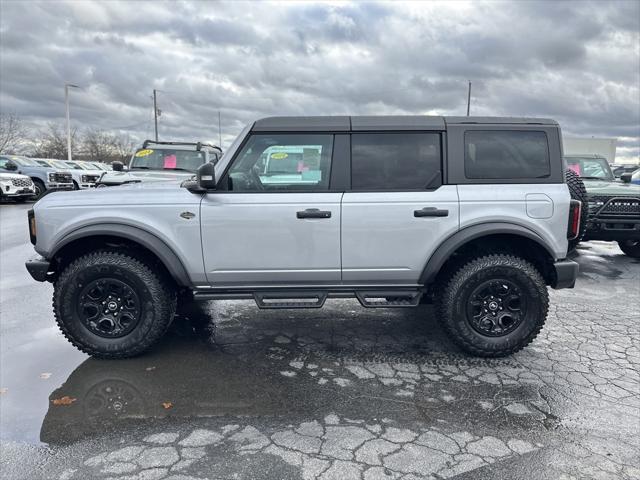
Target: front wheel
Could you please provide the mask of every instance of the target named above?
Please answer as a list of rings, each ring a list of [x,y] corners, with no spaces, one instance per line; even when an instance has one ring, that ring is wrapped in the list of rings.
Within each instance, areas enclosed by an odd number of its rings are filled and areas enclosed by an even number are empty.
[[[44,184],[41,180],[37,179],[32,179],[33,181],[35,193],[35,198],[38,199],[42,196],[43,196],[46,191],[46,188]]]
[[[640,240],[626,240],[622,241],[617,241],[620,248],[626,255],[636,259],[640,257]]]
[[[100,358],[124,358],[137,355],[148,349],[161,338],[171,323],[175,312],[176,304],[175,290],[162,274],[136,258],[120,252],[104,250],[87,254],[70,263],[62,272],[54,285],[53,304],[56,321],[65,337],[81,351]]]
[[[498,357],[512,354],[529,344],[539,333],[545,322],[548,310],[548,294],[545,282],[536,268],[525,260],[512,255],[494,254],[475,259],[467,263],[454,272],[436,299],[436,311],[453,341],[466,351],[475,355],[486,357]]]

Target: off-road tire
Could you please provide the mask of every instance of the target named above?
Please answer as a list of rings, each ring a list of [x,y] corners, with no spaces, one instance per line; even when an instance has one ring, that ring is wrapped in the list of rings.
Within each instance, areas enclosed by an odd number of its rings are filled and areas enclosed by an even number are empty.
[[[640,258],[640,240],[619,240],[618,244],[621,250],[628,256],[636,259]]]
[[[54,284],[53,305],[56,322],[64,335],[76,348],[94,357],[109,359],[125,358],[137,355],[148,349],[162,337],[172,322],[176,307],[176,296],[175,289],[164,275],[140,259],[125,253],[109,250],[99,250],[79,257],[64,268]],[[83,286],[99,278],[112,278],[125,283],[133,289],[138,297],[140,306],[139,310],[138,321],[132,331],[118,338],[105,338],[94,333],[84,324],[77,307],[78,298],[82,291]]]
[[[35,199],[39,199],[40,198],[44,195],[47,190],[44,184],[41,180],[33,178],[32,180],[35,188]]]
[[[443,287],[437,292],[435,300],[435,311],[451,339],[464,350],[474,355],[485,357],[501,357],[517,352],[535,339],[545,323],[548,311],[548,294],[545,282],[538,270],[526,260],[512,255],[500,254],[493,254],[471,260],[454,271],[447,278]],[[504,279],[515,284],[526,297],[527,305],[526,314],[514,330],[501,336],[485,336],[473,328],[467,314],[467,302],[474,289],[483,282],[492,278]]]
[[[573,171],[569,169],[565,171],[565,179],[570,192],[571,199],[578,200],[582,202],[580,225],[578,236],[574,240],[569,240],[568,251],[573,251],[581,241],[585,235],[589,213],[587,192],[584,184],[578,175]]]

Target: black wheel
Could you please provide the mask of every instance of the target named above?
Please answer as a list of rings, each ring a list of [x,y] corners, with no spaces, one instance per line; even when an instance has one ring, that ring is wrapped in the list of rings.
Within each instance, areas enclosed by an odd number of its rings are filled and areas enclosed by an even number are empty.
[[[35,194],[35,198],[38,199],[46,192],[46,188],[44,184],[41,180],[33,178],[32,180],[34,184]]]
[[[54,285],[53,303],[56,320],[62,332],[72,344],[82,351],[98,358],[126,358],[142,353],[159,340],[170,325],[176,309],[176,291],[163,276],[139,259],[114,251],[98,251],[83,256],[69,264],[62,272]]]
[[[575,239],[569,241],[568,251],[573,251],[577,246],[585,235],[589,213],[587,192],[583,182],[575,172],[571,170],[565,170],[565,179],[570,192],[571,199],[580,200],[582,204],[580,223],[580,227],[578,235]]]
[[[511,255],[495,254],[472,260],[455,271],[436,298],[436,311],[451,337],[461,348],[475,355],[487,357],[498,357],[508,355],[521,349],[532,341],[540,331],[545,322],[548,310],[548,293],[544,279],[533,265],[522,259]]]
[[[79,186],[77,182],[74,180],[72,180],[73,184],[73,189],[75,190],[79,190]]]
[[[640,258],[640,240],[636,239],[634,240],[630,240],[618,241],[618,244],[621,250],[628,256],[635,258]]]

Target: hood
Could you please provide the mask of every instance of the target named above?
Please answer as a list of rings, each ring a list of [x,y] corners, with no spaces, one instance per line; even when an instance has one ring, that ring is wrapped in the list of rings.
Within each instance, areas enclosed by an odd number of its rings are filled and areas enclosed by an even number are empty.
[[[612,196],[620,195],[621,196],[626,196],[635,195],[640,196],[640,185],[628,183],[620,181],[594,180],[582,179],[589,196],[603,195]]]
[[[112,188],[96,188],[68,191],[54,191],[40,199],[37,203],[38,208],[45,206],[97,205],[102,206],[116,205],[121,206],[130,204],[134,205],[153,204],[177,204],[196,201],[197,196],[180,186],[182,181],[171,180],[162,182],[160,181],[119,185]]]
[[[113,171],[104,173],[100,179],[100,183],[113,184],[136,183],[141,182],[181,181],[190,178],[196,173],[180,171],[158,170],[134,170],[132,171],[127,171],[117,172]]]
[[[29,179],[29,177],[25,175],[14,173],[6,173],[2,172],[1,174],[0,172],[0,180],[22,179]]]

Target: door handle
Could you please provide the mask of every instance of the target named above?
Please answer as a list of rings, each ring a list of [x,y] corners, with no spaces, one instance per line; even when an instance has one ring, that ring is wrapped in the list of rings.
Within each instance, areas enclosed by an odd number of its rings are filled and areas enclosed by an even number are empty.
[[[426,207],[419,210],[414,210],[414,217],[420,218],[421,217],[444,217],[448,216],[449,212],[447,209],[439,209],[435,207]]]
[[[311,209],[307,209],[303,211],[297,211],[296,215],[298,219],[304,219],[309,218],[322,219],[331,218],[331,211],[322,211],[318,209],[312,208]]]

